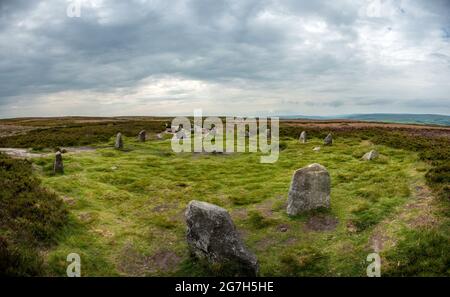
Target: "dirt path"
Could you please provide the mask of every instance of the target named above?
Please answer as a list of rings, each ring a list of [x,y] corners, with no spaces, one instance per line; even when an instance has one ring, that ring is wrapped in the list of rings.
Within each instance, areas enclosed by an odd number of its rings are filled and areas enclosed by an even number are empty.
[[[389,249],[395,246],[397,241],[396,235],[399,230],[404,226],[411,229],[415,229],[421,227],[431,227],[438,224],[438,221],[434,214],[433,196],[430,189],[422,181],[413,184],[411,190],[412,194],[411,200],[404,205],[392,216],[382,221],[374,230],[369,239],[369,246],[377,253],[383,250]]]
[[[52,155],[54,154],[52,153],[47,152],[43,153],[40,153],[32,152],[31,153],[29,149],[17,148],[0,148],[0,152],[2,152],[11,157],[16,158],[33,158],[46,157]],[[91,151],[95,151],[96,149],[97,148],[89,147],[63,147],[60,149],[64,150],[68,153],[81,153]]]

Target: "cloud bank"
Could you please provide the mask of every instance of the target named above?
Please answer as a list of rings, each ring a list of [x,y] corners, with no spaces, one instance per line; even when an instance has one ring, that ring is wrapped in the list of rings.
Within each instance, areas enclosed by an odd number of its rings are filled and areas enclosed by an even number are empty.
[[[295,114],[316,115],[385,112],[436,113],[450,114],[450,3],[446,1],[380,1],[216,0],[167,1],[163,0],[81,0],[80,17],[67,17],[67,7],[75,1],[48,0],[44,1],[4,0],[0,2],[0,117],[75,115],[168,115],[191,114],[194,108],[203,108],[204,114],[257,115],[284,115]]]

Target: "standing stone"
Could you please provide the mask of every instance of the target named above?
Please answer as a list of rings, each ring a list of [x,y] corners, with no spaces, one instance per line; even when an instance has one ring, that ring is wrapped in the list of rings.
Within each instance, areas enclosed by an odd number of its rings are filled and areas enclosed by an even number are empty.
[[[332,145],[333,140],[332,138],[332,134],[330,133],[325,137],[324,141],[324,145]]]
[[[180,130],[175,133],[176,138],[181,140],[182,139],[186,139],[188,137],[185,129],[181,128]]]
[[[371,150],[371,151],[365,154],[364,155],[362,158],[364,160],[372,160],[378,158],[379,154],[376,150]]]
[[[296,215],[301,212],[322,207],[329,208],[330,206],[330,186],[331,182],[329,173],[324,166],[315,163],[297,170],[293,175],[288,197],[287,215]]]
[[[54,163],[53,172],[55,174],[59,173],[62,174],[64,173],[64,168],[63,164],[62,155],[60,151],[57,151],[55,155],[55,159]]]
[[[115,144],[115,149],[123,149],[123,142],[122,135],[119,131],[119,133],[117,133]]]
[[[306,131],[302,131],[300,135],[299,140],[301,143],[306,143],[307,139],[306,141]]]
[[[247,249],[241,240],[228,212],[224,209],[218,206],[209,203],[193,200],[188,205],[185,214],[187,226],[187,242],[191,251],[198,257],[206,260],[213,264],[226,265],[230,265],[237,270],[236,273],[241,275],[256,276],[258,272],[258,263],[255,255]]]
[[[146,138],[146,132],[147,131],[144,130],[140,131],[138,137],[140,142],[145,142]]]

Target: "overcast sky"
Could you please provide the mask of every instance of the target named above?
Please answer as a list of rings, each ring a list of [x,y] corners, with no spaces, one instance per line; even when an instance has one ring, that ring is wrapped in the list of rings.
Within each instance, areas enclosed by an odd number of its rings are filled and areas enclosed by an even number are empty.
[[[204,114],[237,115],[328,115],[377,112],[450,114],[450,0],[369,1],[229,0],[193,0],[189,1],[163,0],[82,0],[80,17],[69,17],[66,9],[77,1],[55,0],[38,1],[20,0],[0,0],[0,117],[79,115],[165,115],[192,114],[193,109],[202,108]]]

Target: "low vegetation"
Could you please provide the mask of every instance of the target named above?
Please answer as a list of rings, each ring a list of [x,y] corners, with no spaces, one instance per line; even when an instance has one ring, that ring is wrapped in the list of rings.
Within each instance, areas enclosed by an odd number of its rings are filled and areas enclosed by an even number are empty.
[[[38,251],[44,248],[49,248],[57,242],[57,238],[63,227],[67,224],[68,214],[64,204],[58,196],[42,188],[39,179],[32,174],[32,164],[27,161],[11,159],[0,153],[0,187],[1,191],[0,202],[0,275],[21,276],[31,276],[42,275],[44,271],[43,264],[43,258]]]
[[[58,146],[97,144],[98,149],[78,154],[64,153],[65,175],[52,175],[52,157],[33,158],[34,178],[31,174],[31,163],[3,158],[18,168],[5,169],[1,172],[21,172],[33,181],[33,187],[23,188],[19,177],[4,179],[15,185],[17,193],[31,189],[42,193],[50,211],[43,214],[33,211],[38,216],[55,216],[46,220],[46,227],[11,228],[14,223],[2,224],[0,246],[1,258],[9,259],[3,267],[11,267],[11,261],[21,261],[29,264],[5,273],[24,275],[44,274],[51,275],[65,275],[67,254],[74,252],[80,254],[82,261],[82,275],[147,275],[198,276],[224,274],[221,270],[197,261],[189,255],[185,241],[184,207],[192,199],[207,201],[228,209],[246,244],[259,257],[261,276],[365,276],[366,256],[374,250],[374,242],[382,241],[382,275],[449,275],[450,201],[449,158],[450,138],[444,134],[434,135],[422,130],[356,128],[336,125],[325,128],[283,124],[280,130],[283,145],[279,160],[274,164],[260,164],[258,154],[173,154],[168,140],[138,142],[136,136],[140,129],[155,132],[163,131],[165,121],[124,121],[114,123],[65,123],[66,127],[49,125],[44,129],[31,131],[27,134],[0,138],[0,147],[19,147],[52,148]],[[331,209],[311,212],[295,217],[288,217],[285,212],[288,189],[293,170],[314,162],[324,165],[330,171],[332,182]],[[430,188],[434,197],[426,206],[432,219],[424,218],[422,204],[431,194],[418,198],[418,190]],[[119,131],[125,135],[125,151],[112,150],[114,134]],[[314,152],[313,147],[321,145],[323,137],[331,130],[335,140],[334,145]],[[373,148],[381,153],[379,160],[363,162],[361,156]],[[308,144],[301,144],[296,140],[302,130],[307,130],[309,139]],[[6,230],[35,230],[33,240],[20,233]],[[40,259],[38,264],[32,264],[32,259]],[[57,197],[64,198],[65,204],[61,204]],[[4,216],[17,218],[11,212]]]

